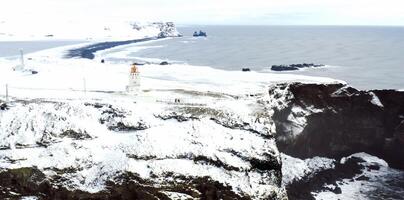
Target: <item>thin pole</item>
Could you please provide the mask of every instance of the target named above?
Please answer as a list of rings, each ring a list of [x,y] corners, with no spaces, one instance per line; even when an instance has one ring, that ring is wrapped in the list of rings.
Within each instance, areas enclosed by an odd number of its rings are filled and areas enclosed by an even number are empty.
[[[86,80],[87,79],[83,78],[83,84],[84,92],[86,95]]]
[[[24,66],[24,56],[23,49],[20,49],[20,54],[21,66]]]
[[[9,100],[8,95],[8,84],[6,84],[6,102],[7,104]]]

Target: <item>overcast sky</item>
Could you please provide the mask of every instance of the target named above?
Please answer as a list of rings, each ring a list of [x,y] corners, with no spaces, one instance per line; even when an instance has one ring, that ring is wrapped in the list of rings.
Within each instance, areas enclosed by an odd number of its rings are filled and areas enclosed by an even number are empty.
[[[108,20],[123,19],[142,21],[173,21],[179,24],[231,24],[254,25],[404,25],[404,0],[198,0],[83,0],[1,0],[0,7],[0,21],[9,19],[40,20],[44,22],[55,19],[72,19],[85,18],[93,20],[98,19]]]

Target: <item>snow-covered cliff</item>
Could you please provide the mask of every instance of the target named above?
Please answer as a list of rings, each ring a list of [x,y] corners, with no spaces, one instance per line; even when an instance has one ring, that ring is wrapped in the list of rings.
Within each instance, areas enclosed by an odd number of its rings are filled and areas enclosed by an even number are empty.
[[[49,182],[53,187],[67,188],[76,196],[79,190],[86,192],[95,193],[113,190],[107,185],[116,184],[115,189],[130,181],[138,187],[144,187],[149,196],[166,196],[170,193],[178,193],[183,196],[197,198],[211,195],[202,187],[214,187],[209,189],[222,194],[217,197],[246,197],[258,199],[263,197],[280,198],[285,195],[281,186],[280,157],[273,139],[269,139],[269,133],[248,126],[249,121],[240,121],[240,116],[232,111],[224,108],[216,110],[208,107],[182,106],[169,106],[129,102],[112,103],[102,102],[65,101],[59,102],[32,100],[11,102],[9,108],[0,112],[1,126],[0,167],[4,172],[11,169],[34,168],[44,174],[43,181]],[[39,191],[26,191],[16,188],[14,192],[24,195],[37,195]],[[125,193],[140,192],[131,189]],[[45,193],[49,199],[53,193]],[[5,177],[1,182],[7,182]],[[12,187],[6,185],[0,187]]]

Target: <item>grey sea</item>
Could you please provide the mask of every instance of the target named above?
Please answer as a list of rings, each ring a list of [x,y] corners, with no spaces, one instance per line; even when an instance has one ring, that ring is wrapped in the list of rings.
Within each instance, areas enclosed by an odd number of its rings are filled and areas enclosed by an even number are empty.
[[[0,57],[6,57],[15,56],[20,54],[20,50],[23,50],[25,54],[26,53],[30,53],[46,49],[75,44],[82,42],[83,41],[0,41]]]
[[[360,89],[404,89],[404,27],[365,27],[343,26],[191,26],[178,28],[184,37],[138,45],[144,46],[157,47],[159,48],[147,48],[134,52],[129,56],[136,57],[155,58],[182,62],[194,65],[202,65],[227,70],[239,70],[246,67],[256,71],[270,72],[270,65],[306,63],[311,63],[328,65],[328,67],[289,72],[274,72],[330,77],[346,81],[351,85]],[[192,37],[193,32],[201,30],[207,32],[208,38],[196,38]]]
[[[191,65],[209,66],[225,70],[241,70],[241,68],[249,68],[254,71],[269,73],[289,73],[316,76],[329,77],[342,80],[359,89],[404,89],[404,27],[329,26],[188,26],[177,28],[185,37],[135,44],[144,47],[129,54],[125,60],[136,60],[140,58],[164,60],[174,62],[187,63]],[[18,55],[21,48],[27,53],[55,47],[79,43],[79,41],[35,41],[33,42],[0,42],[0,57]],[[280,72],[274,72],[270,70],[271,65],[292,64],[299,64],[306,63],[323,64],[328,66],[321,68],[312,68],[298,71]],[[201,30],[207,32],[208,37],[192,37],[193,32]]]

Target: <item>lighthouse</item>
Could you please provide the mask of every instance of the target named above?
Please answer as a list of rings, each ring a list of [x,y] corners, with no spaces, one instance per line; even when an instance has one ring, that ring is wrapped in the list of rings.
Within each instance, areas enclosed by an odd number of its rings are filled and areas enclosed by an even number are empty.
[[[25,69],[24,58],[24,54],[22,49],[20,49],[20,64],[14,67],[13,70],[16,71],[23,71]]]
[[[136,65],[137,64],[132,64],[130,71],[129,78],[129,82],[127,86],[126,87],[126,91],[130,93],[135,93],[139,91],[140,83],[140,74],[139,70]]]

